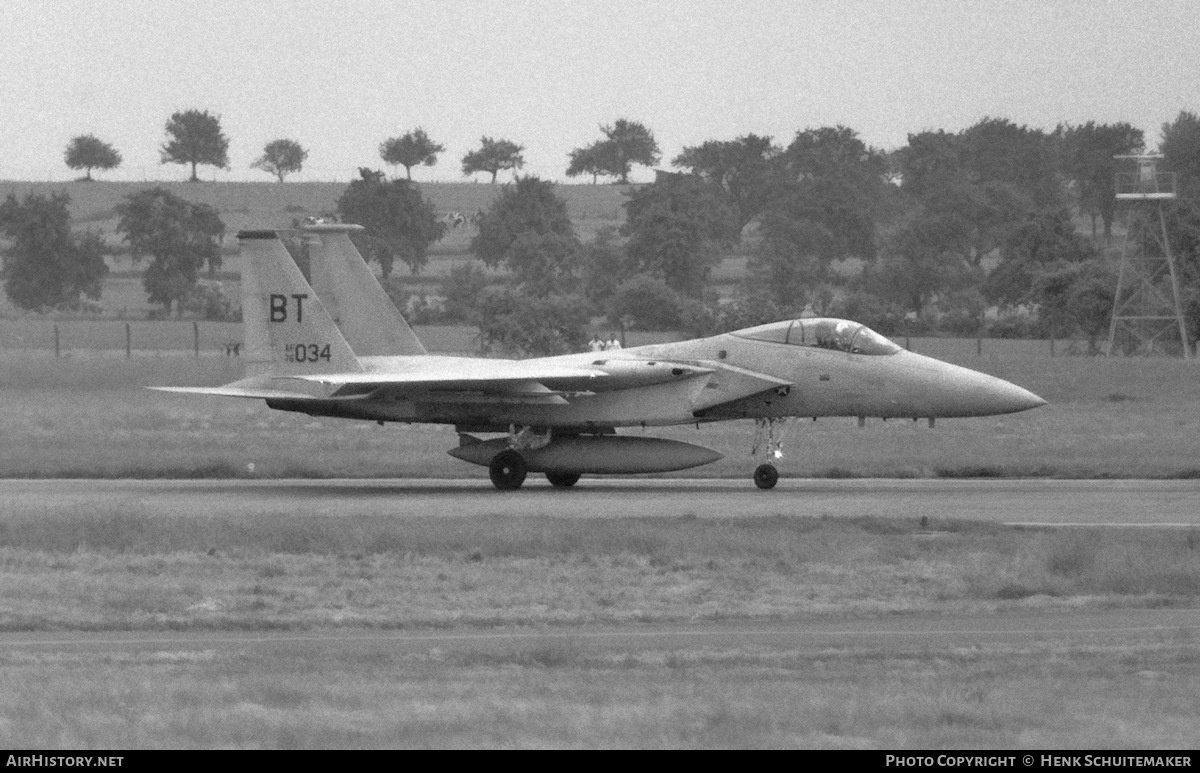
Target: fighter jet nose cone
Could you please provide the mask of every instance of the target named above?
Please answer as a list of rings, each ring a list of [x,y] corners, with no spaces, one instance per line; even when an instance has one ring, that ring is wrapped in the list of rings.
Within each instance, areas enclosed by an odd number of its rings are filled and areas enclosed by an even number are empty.
[[[917,376],[918,391],[928,404],[929,416],[985,416],[1020,412],[1040,407],[1047,404],[1046,400],[1024,388],[1000,378],[951,364],[913,355],[908,360]]]
[[[1017,387],[1021,394],[1018,399],[1020,406],[1017,410],[1028,410],[1041,407],[1049,404],[1046,400],[1035,394],[1027,390]]]
[[[1047,401],[1030,391],[1014,384],[1000,379],[994,379],[986,388],[987,396],[984,401],[990,406],[989,412],[994,414],[1013,413],[1038,408],[1047,404]]]

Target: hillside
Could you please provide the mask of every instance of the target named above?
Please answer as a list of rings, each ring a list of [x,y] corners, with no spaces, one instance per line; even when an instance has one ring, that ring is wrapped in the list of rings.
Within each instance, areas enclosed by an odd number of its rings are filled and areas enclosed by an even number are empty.
[[[335,202],[349,183],[205,182],[85,182],[51,183],[0,181],[0,198],[14,193],[19,199],[30,193],[45,195],[63,191],[71,197],[70,209],[74,225],[98,229],[107,236],[114,233],[117,220],[114,209],[125,197],[141,189],[160,186],[187,200],[211,206],[217,210],[226,226],[229,245],[238,230],[249,228],[289,228],[295,219],[335,211]],[[618,226],[624,217],[624,193],[630,186],[580,184],[558,186],[557,192],[567,203],[570,216],[585,239],[604,225]],[[421,192],[432,201],[438,212],[460,212],[468,215],[487,208],[503,186],[472,183],[418,183]]]
[[[0,197],[67,192],[74,227],[97,231],[121,254],[123,245],[117,226],[116,206],[129,195],[144,188],[160,186],[189,201],[206,204],[217,210],[226,227],[224,271],[236,274],[240,271],[235,234],[242,229],[291,228],[297,219],[331,213],[347,184],[337,183],[215,182],[87,182],[51,183],[0,181]],[[623,203],[629,186],[580,184],[558,186],[557,194],[567,202],[569,214],[581,239],[589,239],[602,227],[619,227],[624,219]],[[140,277],[146,263],[132,265],[128,255],[118,254],[107,258],[112,273],[105,281],[101,305],[104,317],[142,319],[155,308],[147,301]],[[411,277],[401,265],[396,270],[413,288],[436,293],[438,285],[453,266],[470,259],[469,244],[477,229],[469,224],[448,230],[444,238],[430,247],[430,263],[420,277]],[[430,199],[439,213],[457,212],[469,215],[489,207],[503,186],[471,183],[418,183],[421,193]],[[0,292],[0,317],[21,315]],[[236,297],[238,290],[236,280],[226,280],[226,291]]]

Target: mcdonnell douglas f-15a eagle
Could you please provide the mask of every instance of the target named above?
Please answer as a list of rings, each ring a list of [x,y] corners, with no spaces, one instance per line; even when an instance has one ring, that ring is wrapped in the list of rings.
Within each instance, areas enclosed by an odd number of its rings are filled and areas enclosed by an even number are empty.
[[[453,424],[461,439],[451,456],[489,468],[492,483],[501,490],[519,489],[529,472],[542,472],[554,487],[571,487],[584,474],[624,474],[673,471],[717,461],[722,454],[696,445],[667,439],[616,434],[618,428],[689,424],[736,419],[756,420],[755,451],[764,446],[775,458],[781,455],[780,423],[792,418],[831,416],[929,418],[983,416],[1023,411],[1046,404],[1038,395],[998,378],[909,352],[861,324],[833,318],[793,319],[688,341],[521,360],[429,355],[388,297],[348,237],[355,225],[319,224],[304,227],[314,245],[310,286],[274,231],[240,231],[246,378],[216,388],[158,387],[164,391],[263,399],[271,409],[380,422]],[[757,466],[752,477],[761,489],[773,488],[779,475],[771,463]],[[503,435],[485,441],[470,433]]]

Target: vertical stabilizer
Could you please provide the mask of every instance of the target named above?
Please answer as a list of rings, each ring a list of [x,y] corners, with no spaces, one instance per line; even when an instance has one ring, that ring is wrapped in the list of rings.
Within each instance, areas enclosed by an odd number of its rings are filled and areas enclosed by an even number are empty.
[[[361,372],[362,368],[350,347],[274,231],[243,231],[238,233],[242,264],[242,309],[248,376],[264,375],[279,376]]]
[[[362,226],[347,224],[316,224],[303,227],[303,231],[318,242],[311,257],[312,283],[345,337],[358,356],[425,355],[426,350],[379,283],[349,237],[349,232],[363,230]]]

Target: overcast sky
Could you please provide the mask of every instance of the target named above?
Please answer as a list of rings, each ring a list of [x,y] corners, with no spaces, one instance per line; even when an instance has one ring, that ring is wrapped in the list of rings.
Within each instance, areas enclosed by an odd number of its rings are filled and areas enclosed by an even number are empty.
[[[1200,111],[1200,3],[1195,0],[876,1],[866,0],[692,0],[678,2],[565,0],[277,2],[233,0],[2,0],[0,21],[0,179],[66,180],[76,176],[62,161],[69,138],[89,132],[117,147],[124,159],[121,169],[97,174],[102,179],[187,179],[186,167],[158,163],[166,119],[176,109],[206,109],[219,116],[230,143],[230,171],[201,167],[204,178],[270,180],[249,166],[272,138],[293,137],[310,151],[305,172],[291,179],[348,181],[358,166],[385,167],[377,152],[381,140],[421,126],[447,149],[435,167],[414,169],[415,180],[462,180],[461,159],[485,134],[523,144],[529,173],[563,181],[568,151],[600,138],[599,126],[623,117],[642,122],[655,134],[667,164],[684,146],[755,132],[784,145],[802,128],[839,124],[853,128],[868,144],[888,150],[905,144],[907,133],[939,128],[956,132],[990,115],[1049,130],[1060,122],[1131,122],[1157,144],[1160,127],[1183,110]]]

